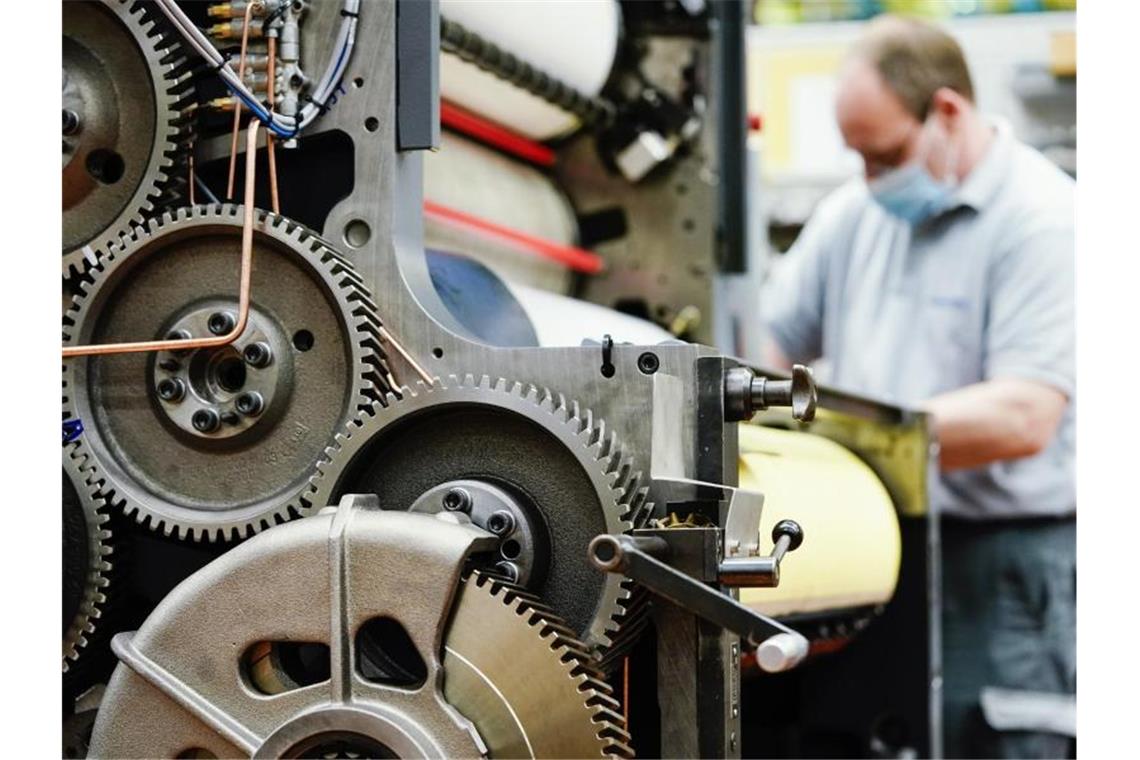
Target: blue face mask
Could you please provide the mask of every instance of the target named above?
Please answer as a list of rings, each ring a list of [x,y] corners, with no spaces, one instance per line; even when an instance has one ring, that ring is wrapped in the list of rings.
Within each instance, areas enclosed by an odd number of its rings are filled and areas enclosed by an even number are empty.
[[[914,162],[877,177],[867,184],[874,199],[889,213],[913,225],[918,224],[946,210],[951,196],[955,188],[954,184],[935,180],[921,163]]]
[[[957,185],[956,177],[952,170],[948,172],[948,179],[940,181],[934,178],[925,166],[925,158],[921,157],[868,181],[868,188],[873,198],[889,213],[912,225],[917,225],[946,210]]]

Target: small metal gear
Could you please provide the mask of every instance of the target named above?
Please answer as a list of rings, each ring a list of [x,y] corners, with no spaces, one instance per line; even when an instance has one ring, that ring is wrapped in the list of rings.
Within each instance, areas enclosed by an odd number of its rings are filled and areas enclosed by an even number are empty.
[[[189,109],[194,99],[188,61],[178,35],[172,32],[157,9],[139,0],[87,0],[63,3],[63,241],[62,245],[64,278],[80,274],[94,261],[98,249],[115,241],[135,225],[171,204],[178,196],[184,180],[184,164],[190,129]]]
[[[444,697],[478,728],[492,758],[511,757],[633,757],[620,707],[604,677],[593,665],[585,647],[548,606],[523,590],[475,572],[460,588],[444,649]],[[534,646],[534,638],[541,639],[542,646]],[[503,607],[512,614],[503,616]]]
[[[461,381],[456,377],[391,393],[373,415],[352,422],[318,466],[323,477],[314,480],[311,500],[318,505],[333,504],[345,493],[377,493],[382,508],[404,510],[441,483],[470,479],[493,483],[520,496],[550,536],[546,577],[540,575],[528,587],[544,599],[590,648],[597,661],[608,667],[618,647],[631,599],[630,585],[614,574],[599,574],[586,561],[586,547],[595,534],[626,532],[643,523],[651,511],[640,476],[614,434],[588,410],[546,389],[468,375]]]
[[[84,425],[78,448],[99,467],[108,501],[151,529],[195,540],[238,539],[310,511],[309,480],[326,446],[350,419],[368,411],[389,386],[389,376],[379,338],[376,308],[351,264],[306,228],[284,218],[259,211],[254,230],[254,265],[249,326],[233,344],[219,349],[82,357],[64,362],[64,415]],[[236,312],[236,277],[242,225],[239,206],[185,207],[147,221],[99,257],[64,318],[64,345],[152,339],[178,333],[205,335]],[[212,417],[213,425],[198,425],[203,415]]]
[[[93,638],[107,595],[111,565],[111,532],[107,527],[108,515],[101,509],[103,502],[96,496],[97,476],[89,457],[78,451],[75,443],[64,447],[62,456],[63,466],[63,591],[62,595],[63,621],[62,672],[73,672],[82,652]]]

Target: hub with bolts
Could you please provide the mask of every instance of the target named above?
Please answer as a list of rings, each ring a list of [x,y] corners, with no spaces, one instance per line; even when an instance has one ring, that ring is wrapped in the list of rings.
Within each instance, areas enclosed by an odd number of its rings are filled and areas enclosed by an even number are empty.
[[[273,410],[285,408],[291,387],[293,357],[290,348],[291,331],[279,326],[269,316],[252,307],[246,327],[232,344],[220,347],[158,352],[153,359],[153,392],[158,410],[189,435],[206,440],[224,439],[241,434],[274,418]],[[236,305],[220,301],[199,305],[182,314],[161,333],[169,339],[183,340],[210,335],[224,335],[232,331],[236,323]]]
[[[420,495],[411,507],[412,512],[446,512],[466,514],[472,523],[498,538],[500,542],[494,553],[488,552],[484,558],[486,569],[523,586],[533,583],[541,583],[545,576],[549,547],[545,525],[528,510],[517,496],[492,483],[474,479],[464,479],[442,483]]]

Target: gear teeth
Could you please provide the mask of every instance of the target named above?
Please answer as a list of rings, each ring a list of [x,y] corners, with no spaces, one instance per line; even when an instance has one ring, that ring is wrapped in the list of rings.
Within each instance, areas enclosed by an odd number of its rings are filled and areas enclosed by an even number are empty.
[[[83,596],[77,616],[63,634],[62,671],[67,674],[81,657],[82,652],[93,640],[97,623],[103,616],[103,609],[108,600],[107,592],[111,584],[113,547],[106,502],[100,494],[102,480],[98,469],[89,454],[81,449],[77,443],[73,442],[64,447],[62,454],[63,469],[75,492],[84,515],[89,551],[86,563],[87,567]]]
[[[324,479],[337,477],[331,464],[360,428],[362,419],[406,396],[415,396],[418,391],[412,388],[396,389],[387,379],[387,359],[381,349],[373,298],[347,260],[323,243],[320,237],[305,227],[279,215],[257,209],[254,221],[255,233],[288,245],[311,269],[338,302],[342,315],[353,315],[345,321],[351,332],[353,363],[350,396],[354,403],[353,418],[331,439],[313,465],[313,471],[305,484],[269,512],[239,522],[191,526],[149,511],[131,497],[128,490],[108,479],[105,497],[110,505],[141,525],[169,537],[196,542],[239,541],[269,527],[310,513],[317,506],[311,497]],[[81,341],[81,324],[99,292],[112,274],[142,248],[169,231],[225,223],[236,224],[239,231],[245,208],[229,203],[167,209],[141,222],[98,256],[96,263],[78,283],[73,300],[63,318],[63,341],[65,345]],[[63,406],[65,419],[78,417],[71,379],[74,364],[85,359],[74,359],[63,362]],[[89,431],[76,442],[88,457],[86,440],[95,431]],[[429,393],[433,389],[419,384],[419,393]]]
[[[63,253],[62,272],[64,280],[73,281],[86,279],[104,247],[118,243],[136,226],[144,223],[148,218],[181,201],[186,180],[187,158],[192,137],[192,119],[190,109],[195,100],[189,60],[180,37],[161,13],[149,3],[138,0],[103,0],[103,5],[124,24],[129,36],[133,37],[150,71],[156,107],[155,132],[149,160],[149,169],[124,209],[92,240]]]
[[[504,405],[526,414],[550,414],[550,418],[537,421],[556,432],[563,428],[562,442],[573,450],[573,441],[585,448],[583,466],[594,472],[602,488],[599,493],[611,532],[627,532],[644,523],[652,508],[645,502],[649,491],[640,485],[642,478],[615,433],[578,402],[545,388],[485,375],[464,374],[436,378],[429,387],[421,383],[386,395],[382,405],[372,405],[367,416],[351,422],[327,449],[318,467],[321,474],[310,479],[309,497],[314,504],[334,503],[341,491],[334,474],[345,471],[352,460],[387,426],[403,416],[434,403],[436,393],[442,401],[455,397],[477,404]],[[585,638],[591,645],[584,651],[608,670],[617,662],[618,656],[610,652],[628,649],[624,626],[630,610],[637,611],[638,607],[629,607],[632,585],[617,576],[608,576],[599,606],[604,612],[594,619],[588,631],[573,634],[575,638]],[[539,614],[548,616],[552,613],[536,599],[524,595],[514,587],[509,593]],[[644,627],[638,624],[628,630],[639,631]],[[497,594],[504,587],[496,585],[492,587]]]
[[[493,596],[527,622],[558,658],[567,675],[574,683],[596,729],[596,737],[605,743],[605,752],[608,757],[630,758],[634,756],[623,716],[619,712],[620,704],[610,696],[612,690],[606,683],[602,674],[591,661],[586,645],[575,638],[573,633],[557,615],[533,601],[535,597],[519,587],[476,570],[471,572],[468,581],[479,587],[488,589]]]

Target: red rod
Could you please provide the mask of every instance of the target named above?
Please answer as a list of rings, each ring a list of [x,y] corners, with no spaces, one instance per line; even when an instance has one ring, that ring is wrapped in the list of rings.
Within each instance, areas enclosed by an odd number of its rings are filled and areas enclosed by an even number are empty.
[[[523,252],[532,253],[549,258],[577,271],[589,274],[597,274],[603,270],[604,262],[599,256],[584,249],[560,244],[549,240],[524,233],[440,204],[424,200],[424,211],[427,216],[450,226],[473,232],[485,238],[495,239]]]
[[[555,154],[550,148],[473,114],[445,101],[441,101],[440,106],[441,124],[534,164],[545,167],[552,167],[555,163]]]

